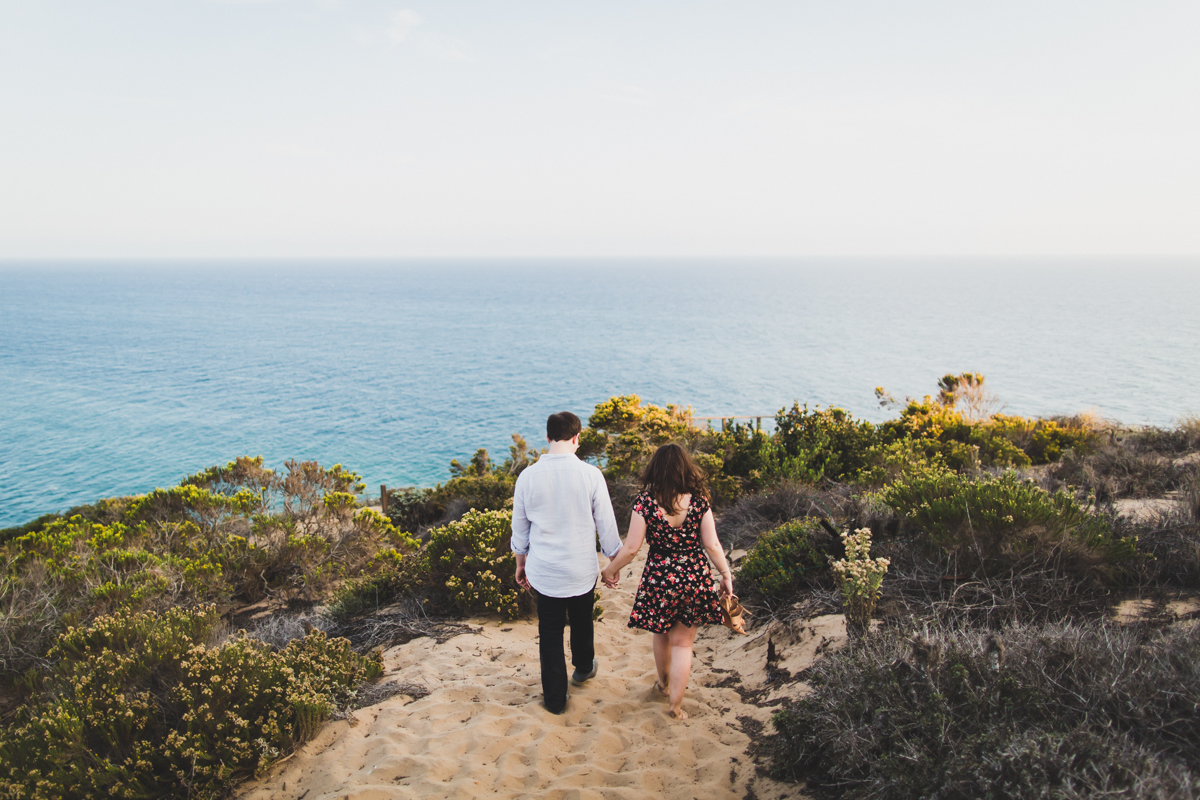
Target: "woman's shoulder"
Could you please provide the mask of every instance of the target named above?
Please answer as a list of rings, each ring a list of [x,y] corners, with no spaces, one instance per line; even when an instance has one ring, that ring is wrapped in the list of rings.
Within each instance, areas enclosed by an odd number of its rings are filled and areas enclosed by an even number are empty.
[[[634,500],[633,509],[645,517],[655,508],[655,502],[653,497],[648,489],[642,489],[636,496]]]

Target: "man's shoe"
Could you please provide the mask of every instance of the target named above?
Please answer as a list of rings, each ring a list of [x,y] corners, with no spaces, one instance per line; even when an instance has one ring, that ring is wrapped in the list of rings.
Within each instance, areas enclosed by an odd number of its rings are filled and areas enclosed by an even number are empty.
[[[577,668],[573,673],[571,677],[571,683],[577,686],[596,676],[598,671],[598,659],[594,658],[591,671],[587,673],[583,673]]]
[[[543,699],[543,707],[550,713],[557,715],[561,715],[565,713],[567,701],[569,701],[570,694],[568,693],[565,695],[563,707],[557,710],[551,709],[545,702]]]

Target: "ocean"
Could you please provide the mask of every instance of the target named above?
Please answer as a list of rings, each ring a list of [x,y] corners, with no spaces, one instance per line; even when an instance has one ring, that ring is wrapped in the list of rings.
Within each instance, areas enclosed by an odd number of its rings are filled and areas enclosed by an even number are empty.
[[[0,264],[0,527],[103,497],[144,492],[240,455],[262,455],[273,468],[292,458],[351,467],[378,493],[378,486],[431,485],[448,478],[447,463],[484,447],[502,459],[514,432],[542,445],[547,414],[568,408],[586,419],[596,403],[617,394],[637,394],[649,403],[690,405],[698,416],[769,416],[794,402],[839,406],[875,422],[895,415],[875,402],[876,385],[899,397],[936,393],[936,380],[947,372],[980,371],[1011,414],[1054,415],[1091,410],[1122,423],[1168,425],[1200,410],[1200,259],[973,259],[635,260],[540,259],[536,260],[36,262]]]

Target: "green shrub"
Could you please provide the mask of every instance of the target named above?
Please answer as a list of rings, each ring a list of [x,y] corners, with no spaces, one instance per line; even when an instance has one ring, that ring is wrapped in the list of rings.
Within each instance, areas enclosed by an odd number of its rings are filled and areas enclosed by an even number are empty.
[[[416,533],[441,518],[445,511],[445,503],[434,489],[410,487],[389,490],[387,515],[394,526],[400,530]]]
[[[256,773],[310,737],[336,705],[345,701],[359,682],[380,676],[380,664],[353,654],[345,640],[329,640],[319,630],[290,643],[281,653],[243,636],[215,648],[203,645],[219,618],[212,606],[192,611],[172,609],[163,614],[123,612],[96,620],[92,625],[66,631],[49,654],[57,662],[41,696],[19,710],[15,723],[0,734],[0,796],[36,799],[109,797],[158,798],[223,796],[230,781]]]
[[[972,372],[943,377],[938,397],[895,403],[882,389],[876,390],[885,405],[901,405],[900,417],[877,426],[855,418],[842,408],[812,409],[798,403],[775,414],[775,432],[768,434],[752,426],[729,423],[717,431],[692,425],[690,407],[645,405],[637,395],[614,397],[597,405],[581,435],[580,458],[594,458],[612,484],[636,477],[658,445],[673,441],[685,447],[706,473],[716,508],[731,504],[746,492],[757,492],[782,483],[818,485],[823,481],[877,485],[895,478],[897,457],[943,464],[957,471],[975,472],[988,467],[1023,467],[1058,460],[1065,452],[1087,449],[1097,438],[1093,428],[1084,419],[1034,420],[991,413],[997,401],[983,389],[984,376]]]
[[[493,465],[486,449],[477,450],[471,461],[464,465],[453,459],[450,465],[451,479],[434,490],[434,495],[443,509],[456,500],[467,509],[473,509],[481,511],[502,509],[510,504],[518,471],[518,461],[523,460],[528,463],[528,447],[519,435],[515,435],[510,459],[500,465]]]
[[[811,584],[815,572],[827,571],[826,557],[818,547],[818,541],[828,537],[816,519],[806,518],[788,522],[760,536],[752,550],[742,559],[737,572],[739,591],[766,600],[771,606],[788,602],[803,588]]]
[[[637,395],[615,397],[597,405],[581,435],[580,458],[594,458],[612,484],[636,478],[658,446],[672,441],[686,448],[707,477],[714,505],[719,508],[735,501],[746,492],[758,491],[784,482],[817,484],[824,479],[846,480],[860,470],[865,452],[876,439],[872,424],[856,420],[841,408],[810,410],[797,404],[776,414],[777,431],[771,435],[751,426],[729,422],[717,430],[692,424],[691,409],[668,404],[665,408],[643,403]]]
[[[459,501],[465,508],[480,511],[499,510],[510,507],[515,485],[515,476],[504,473],[487,473],[480,475],[464,475],[453,478],[435,489],[435,495],[444,510],[454,501]]]
[[[424,550],[405,552],[389,549],[380,552],[359,576],[347,581],[336,590],[324,614],[340,624],[363,614],[371,613],[406,597],[425,597],[430,582],[427,555]]]
[[[943,631],[909,640],[893,628],[820,659],[804,677],[813,690],[793,706],[775,713],[774,767],[777,774],[804,780],[842,797],[860,799],[924,797],[969,798],[1200,797],[1200,653],[1200,633],[1196,627],[1175,627],[1156,633],[1101,624],[1086,626],[1015,627],[1005,631],[1002,640],[974,631]]]
[[[959,471],[985,467],[1020,467],[1054,462],[1069,450],[1086,450],[1097,441],[1096,421],[1084,415],[1069,418],[1033,419],[994,413],[1001,403],[984,388],[984,376],[978,373],[948,374],[938,381],[939,393],[936,398],[926,397],[922,400],[906,399],[898,419],[880,424],[878,431],[885,444],[911,439],[926,457],[938,456],[950,467]],[[884,406],[901,405],[880,387],[875,391]]]
[[[715,505],[719,507],[735,501],[745,493],[760,491],[783,483],[817,485],[825,478],[825,458],[828,454],[803,451],[790,456],[776,437],[748,425],[728,424],[723,430],[709,436],[710,441],[705,445],[718,447],[716,454],[698,453],[693,456],[698,464],[704,466],[709,477]]]
[[[875,426],[866,421],[858,420],[841,408],[813,409],[795,403],[791,409],[777,413],[775,439],[782,449],[781,462],[792,462],[787,469],[793,474],[780,476],[814,483],[823,478],[844,482],[855,477],[867,464],[868,451],[879,441]]]
[[[721,450],[721,469],[727,475],[743,479],[747,491],[755,491],[776,482],[776,477],[779,449],[777,445],[769,434],[750,425],[729,424],[718,434]]]
[[[855,482],[859,487],[880,487],[894,481],[907,474],[920,473],[932,470],[940,473],[950,470],[938,447],[930,448],[926,446],[926,440],[915,440],[909,437],[883,444],[876,444],[868,450],[865,459],[866,465],[859,474]]]
[[[774,465],[778,448],[770,437],[747,426],[731,425],[719,430],[694,426],[690,407],[644,405],[637,395],[611,398],[597,405],[581,435],[580,458],[593,459],[603,470],[614,498],[621,493],[619,488],[633,485],[658,446],[673,442],[685,448],[705,475],[713,504],[718,508],[737,499],[746,490],[753,490],[776,480]]]
[[[879,498],[922,530],[934,544],[960,557],[962,566],[988,575],[1009,570],[1015,562],[1027,556],[1045,561],[1068,560],[1078,566],[1111,567],[1136,556],[1135,540],[1114,537],[1107,520],[1088,511],[1067,492],[1050,493],[1009,471],[997,477],[970,478],[947,470],[929,469],[900,478],[881,491]]]

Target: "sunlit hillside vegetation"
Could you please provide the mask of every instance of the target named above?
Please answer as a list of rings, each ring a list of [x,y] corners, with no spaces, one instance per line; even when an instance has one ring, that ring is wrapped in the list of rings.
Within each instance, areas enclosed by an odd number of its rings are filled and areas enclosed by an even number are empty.
[[[1173,429],[1128,429],[1087,416],[1032,420],[1001,413],[979,374],[943,377],[935,396],[899,401],[877,392],[896,417],[874,425],[837,408],[781,408],[769,430],[747,425],[697,426],[688,408],[643,404],[636,395],[610,398],[593,409],[579,453],[602,468],[622,527],[638,488],[638,474],[658,444],[683,444],[707,474],[722,540],[737,557],[737,588],[758,624],[785,624],[844,609],[848,555],[842,533],[862,530],[879,562],[863,613],[875,613],[847,648],[800,676],[814,692],[776,714],[772,768],[829,795],[856,797],[1200,796],[1194,668],[1200,647],[1198,629],[1163,612],[1130,629],[1109,621],[1116,600],[1134,594],[1156,601],[1200,589],[1200,420],[1185,420]],[[357,698],[380,673],[379,649],[423,635],[453,635],[456,619],[481,614],[511,619],[531,613],[529,598],[518,592],[508,542],[513,484],[540,453],[516,435],[503,462],[480,449],[437,486],[391,492],[387,516],[367,508],[359,476],[341,467],[292,462],[274,472],[259,458],[239,458],[143,496],[108,499],[0,532],[0,667],[5,727],[0,734],[0,797],[214,797],[287,754]],[[1147,514],[1119,514],[1120,502],[1166,497]],[[273,614],[244,626],[241,609],[256,603]]]

